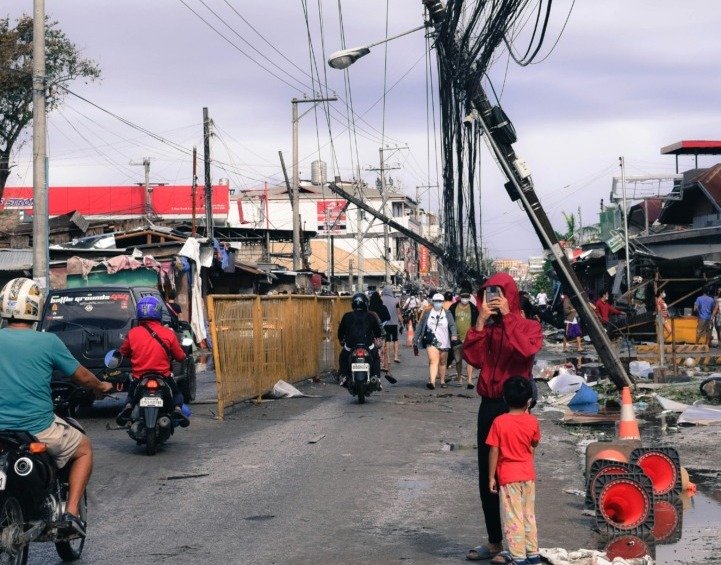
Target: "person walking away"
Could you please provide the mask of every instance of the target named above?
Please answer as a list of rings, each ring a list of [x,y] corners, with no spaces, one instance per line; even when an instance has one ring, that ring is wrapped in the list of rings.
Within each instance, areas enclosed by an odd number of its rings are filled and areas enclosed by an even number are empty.
[[[545,308],[548,304],[548,297],[545,291],[543,290],[542,290],[536,294],[536,302],[540,309],[541,308]]]
[[[541,439],[538,419],[529,413],[533,391],[529,380],[520,376],[513,376],[504,383],[503,396],[509,412],[499,416],[494,420],[485,443],[490,449],[488,474],[489,478],[489,492],[500,494],[501,524],[508,549],[491,558],[491,563],[541,564],[535,515],[535,485],[534,452]]]
[[[697,344],[701,338],[702,342],[709,346],[711,345],[713,321],[712,316],[716,304],[714,299],[710,296],[707,288],[704,288],[701,295],[696,300],[693,308],[698,317],[697,332]]]
[[[371,376],[380,378],[380,357],[378,349],[374,345],[375,341],[382,337],[383,330],[378,316],[368,310],[369,300],[365,294],[360,292],[353,295],[351,303],[352,311],[344,314],[338,328],[337,337],[342,347],[339,357],[339,370],[341,377],[341,386],[347,386],[347,380],[351,373],[350,360],[350,354],[351,348],[357,345],[362,345],[369,348],[371,359]],[[394,382],[391,376],[385,375],[390,382]]]
[[[578,321],[578,315],[570,299],[567,295],[562,295],[562,303],[564,319],[563,352],[567,351],[567,345],[569,340],[576,340],[578,353],[583,351],[582,342],[582,333],[580,325]]]
[[[657,315],[661,317],[664,335],[664,342],[672,336],[672,332],[671,321],[669,316],[668,307],[665,301],[666,295],[665,291],[661,289],[656,291],[656,309]],[[717,308],[720,300],[717,297]]]
[[[462,344],[466,337],[468,330],[476,324],[478,316],[478,310],[474,305],[470,303],[470,291],[465,290],[461,292],[459,301],[454,303],[449,310],[452,315],[455,322],[458,336],[458,340],[453,343],[453,350],[455,361],[457,376],[459,383],[463,382],[462,371],[463,361]],[[470,364],[466,363],[466,377],[468,389],[473,389],[473,368]]]
[[[429,363],[429,380],[426,384],[428,389],[434,390],[436,378],[440,378],[442,389],[447,387],[445,379],[447,358],[451,345],[452,340],[457,340],[457,331],[452,314],[443,309],[443,295],[437,292],[432,298],[432,309],[424,314],[419,323],[418,331],[414,337],[414,354],[418,355],[419,348],[426,349]]]
[[[91,476],[93,463],[93,451],[90,438],[54,413],[50,384],[54,371],[69,377],[74,384],[91,389],[99,397],[112,392],[113,384],[99,380],[76,360],[58,337],[54,333],[34,331],[33,324],[39,321],[43,303],[43,294],[38,284],[28,278],[17,278],[9,281],[0,292],[0,314],[7,324],[6,328],[0,329],[0,418],[0,430],[24,430],[36,437],[38,441],[46,444],[48,453],[60,470],[69,464],[69,486],[68,499],[59,528],[64,532],[75,533],[84,537],[86,525],[80,520],[79,505]]]
[[[177,386],[172,373],[172,360],[183,362],[186,356],[173,330],[162,324],[162,304],[155,296],[145,296],[138,301],[136,311],[139,325],[131,329],[118,349],[118,354],[130,358],[132,379],[128,388],[126,405],[116,418],[116,423],[121,426],[126,425],[133,408],[133,401],[138,384],[146,374],[155,374],[162,375],[169,386],[173,396],[174,410],[173,416],[181,427],[187,427],[190,422],[182,410],[184,399]]]
[[[390,369],[386,354],[387,346],[387,335],[385,329],[386,325],[390,319],[390,314],[386,306],[384,305],[380,295],[376,290],[371,293],[368,310],[372,313],[378,316],[383,329],[382,342],[379,351],[381,366],[381,370],[386,374],[390,373]]]
[[[510,377],[518,375],[530,380],[534,357],[542,348],[543,336],[540,322],[522,317],[517,286],[512,277],[505,273],[497,273],[488,279],[482,286],[478,296],[479,316],[476,325],[469,330],[463,345],[463,353],[468,363],[480,369],[476,388],[481,400],[478,414],[477,433],[479,488],[488,542],[473,548],[467,554],[467,559],[475,561],[490,559],[502,550],[503,535],[501,525],[499,496],[489,490],[489,465],[490,447],[485,444],[494,419],[507,411],[503,396],[503,386]]]
[[[400,364],[399,353],[399,344],[398,340],[400,320],[402,319],[399,302],[390,286],[385,286],[381,294],[381,298],[389,313],[390,317],[385,327],[386,337],[386,365],[390,368],[390,350],[392,345],[393,351],[393,361]]]
[[[600,297],[595,304],[596,312],[601,321],[603,326],[607,330],[610,323],[610,315],[625,315],[624,312],[616,308],[608,302],[609,298],[609,294],[607,290],[602,290]]]
[[[712,315],[717,336],[717,347],[721,349],[721,287],[716,292],[715,304],[714,311]]]

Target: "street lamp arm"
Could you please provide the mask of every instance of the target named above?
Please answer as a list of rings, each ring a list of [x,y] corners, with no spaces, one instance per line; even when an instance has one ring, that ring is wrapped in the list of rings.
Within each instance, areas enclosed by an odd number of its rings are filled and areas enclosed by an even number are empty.
[[[366,55],[370,52],[370,48],[380,45],[428,27],[430,24],[425,23],[422,25],[407,31],[384,39],[367,45],[337,51],[331,54],[328,60],[329,67],[341,70],[347,68],[360,58]]]

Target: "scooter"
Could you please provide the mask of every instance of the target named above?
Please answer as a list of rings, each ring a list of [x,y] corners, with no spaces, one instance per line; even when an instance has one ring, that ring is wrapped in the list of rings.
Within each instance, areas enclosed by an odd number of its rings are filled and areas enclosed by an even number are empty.
[[[150,456],[157,454],[158,446],[167,441],[174,433],[176,427],[184,425],[176,415],[172,389],[167,380],[162,374],[146,373],[138,382],[131,402],[132,406],[129,417],[128,435],[139,445],[145,445],[145,453]],[[113,369],[120,364],[121,356],[115,349],[107,353],[105,360],[106,368]],[[182,408],[186,424],[191,412],[185,403]]]
[[[378,375],[371,375],[373,344],[370,347],[360,344],[350,348],[350,363],[351,375],[348,381],[348,390],[353,396],[357,396],[359,404],[364,404],[367,397],[373,392],[381,389]]]
[[[68,495],[69,464],[59,470],[47,451],[47,446],[25,431],[2,430],[0,434],[0,564],[23,565],[27,563],[30,542],[53,542],[62,561],[73,561],[80,558],[85,544],[85,537],[63,527],[62,519]],[[52,393],[55,412],[73,427],[84,433],[83,429],[78,422],[68,416],[69,407],[75,403],[83,390],[70,383],[59,385],[63,390],[58,390],[53,382]],[[84,524],[87,520],[87,498],[84,493],[80,505],[80,519]]]

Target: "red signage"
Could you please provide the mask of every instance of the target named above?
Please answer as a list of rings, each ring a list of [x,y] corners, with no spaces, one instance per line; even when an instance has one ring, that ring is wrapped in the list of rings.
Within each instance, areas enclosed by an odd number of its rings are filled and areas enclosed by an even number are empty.
[[[145,215],[145,190],[143,186],[96,186],[92,187],[49,187],[49,216],[56,216],[75,211],[87,217],[97,216],[119,218],[139,217]],[[155,213],[163,217],[176,218],[189,218],[192,214],[191,186],[155,186],[151,195],[151,205]],[[33,187],[6,187],[0,203],[0,209],[14,209],[32,213],[33,203]],[[224,185],[213,186],[212,205],[214,215],[226,216],[229,208],[229,187]],[[204,214],[204,191],[201,185],[196,192],[196,214],[200,215]]]
[[[346,231],[346,214],[345,212],[346,200],[323,200],[317,202],[317,221],[319,234],[331,234],[342,233]]]
[[[430,268],[430,253],[428,249],[424,246],[419,246],[419,273],[422,275],[428,275]]]

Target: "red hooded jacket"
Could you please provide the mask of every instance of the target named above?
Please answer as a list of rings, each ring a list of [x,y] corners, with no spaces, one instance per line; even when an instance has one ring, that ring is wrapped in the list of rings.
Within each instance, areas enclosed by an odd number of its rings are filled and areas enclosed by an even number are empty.
[[[481,369],[476,390],[480,396],[492,398],[501,398],[503,394],[503,384],[511,376],[522,376],[530,379],[534,355],[542,348],[543,342],[542,328],[539,322],[522,317],[518,289],[514,280],[508,274],[500,273],[489,278],[481,288],[478,297],[479,311],[484,297],[484,289],[489,286],[500,286],[511,310],[496,324],[486,324],[482,331],[477,331],[473,326],[468,332],[463,344],[464,357],[469,364]]]

